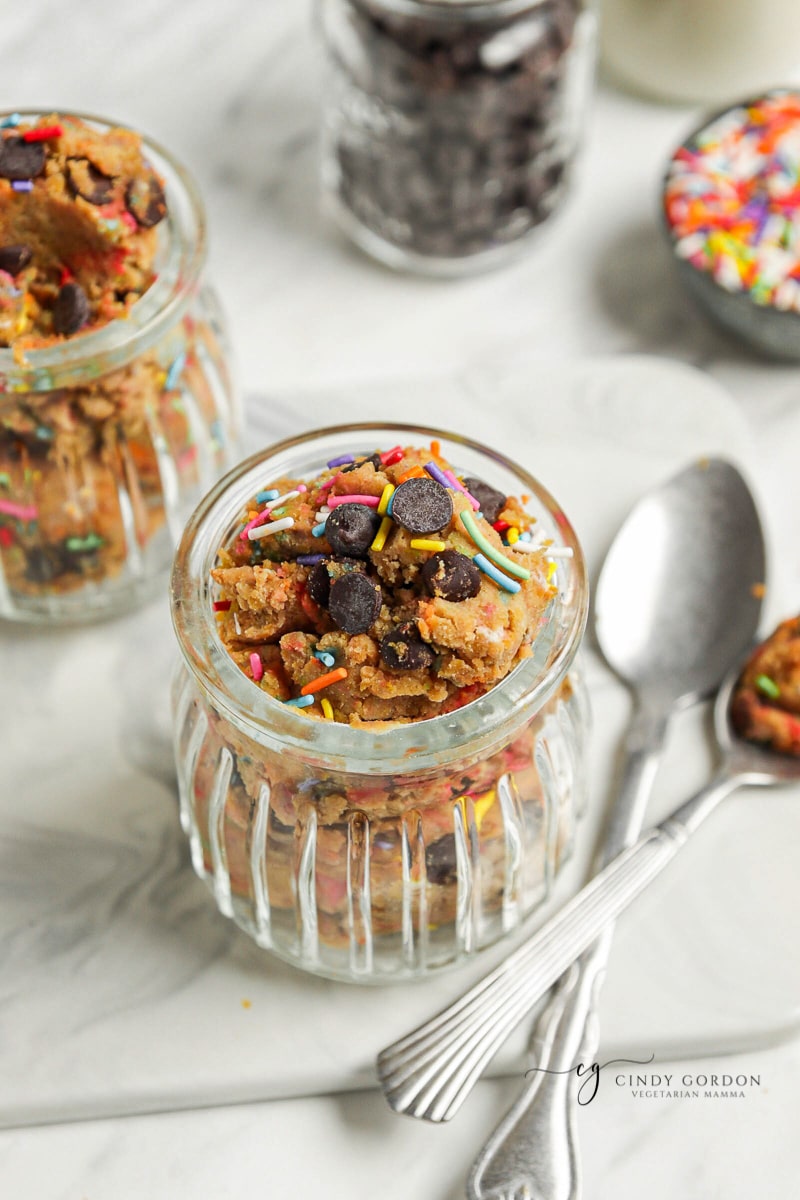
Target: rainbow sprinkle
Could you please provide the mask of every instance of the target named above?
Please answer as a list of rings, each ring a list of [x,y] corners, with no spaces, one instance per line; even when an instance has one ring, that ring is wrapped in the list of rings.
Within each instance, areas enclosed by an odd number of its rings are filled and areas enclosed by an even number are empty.
[[[800,312],[800,92],[775,91],[749,105],[729,109],[675,152],[668,170],[664,194],[664,208],[677,256],[711,277],[728,293],[747,293],[756,304]]]
[[[314,704],[316,698],[312,695],[302,695],[299,697],[283,701],[284,705],[299,708],[307,708]]]
[[[485,557],[490,560],[498,567],[522,580],[527,580],[531,578],[531,574],[529,570],[513,562],[494,547],[490,541],[478,530],[473,515],[463,511],[460,515],[460,520],[472,540]]]
[[[479,568],[482,572],[492,579],[502,588],[511,593],[516,593],[520,591],[521,585],[507,576],[490,562],[483,554],[479,553],[474,556],[473,561]]]
[[[250,654],[249,658],[253,679],[258,683],[263,677],[263,663],[258,653],[254,652]]]

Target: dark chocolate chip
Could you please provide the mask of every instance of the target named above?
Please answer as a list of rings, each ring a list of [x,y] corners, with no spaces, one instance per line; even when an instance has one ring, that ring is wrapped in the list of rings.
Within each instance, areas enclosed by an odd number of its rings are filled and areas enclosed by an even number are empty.
[[[157,225],[165,216],[167,211],[166,200],[162,186],[154,174],[148,177],[131,180],[126,189],[125,196],[125,202],[128,210],[140,226],[148,228]]]
[[[416,670],[430,668],[435,658],[434,651],[420,637],[416,626],[411,622],[395,628],[383,638],[380,645],[380,657],[387,667],[400,670]]]
[[[16,275],[26,267],[32,260],[32,251],[30,247],[24,244],[13,244],[0,248],[0,269],[12,275]]]
[[[90,309],[88,299],[82,287],[73,281],[63,285],[60,289],[53,308],[53,326],[56,333],[66,335],[74,334],[82,328],[88,321],[90,317]]]
[[[336,506],[328,517],[325,527],[325,536],[335,554],[353,556],[366,555],[378,529],[381,519],[374,510],[363,504],[355,503],[347,503]]]
[[[455,602],[461,602],[478,594],[481,584],[481,573],[469,557],[451,548],[431,555],[422,568],[422,576],[428,590],[432,596]]]
[[[361,459],[342,468],[340,472],[342,474],[351,472],[367,464],[371,464],[376,471],[380,470],[382,466],[380,455],[376,453]]]
[[[102,172],[89,159],[78,157],[72,157],[67,160],[65,172],[68,186],[74,196],[78,196],[94,206],[100,206],[106,204],[111,197],[113,189],[113,179]]]
[[[314,565],[309,573],[306,584],[306,592],[315,603],[323,607],[327,607],[330,593],[330,579],[325,561]]]
[[[45,166],[46,154],[44,145],[40,142],[25,142],[21,137],[9,137],[0,142],[0,177],[10,180],[26,180],[35,178],[42,174]]]
[[[495,522],[506,505],[507,497],[499,491],[479,479],[470,477],[463,480],[464,485],[481,507],[481,512],[489,523]]]
[[[329,611],[332,618],[339,628],[351,635],[367,632],[374,623],[380,613],[382,601],[382,595],[379,587],[360,571],[351,571],[332,583],[329,598]]]
[[[25,577],[30,581],[36,583],[49,583],[66,572],[67,568],[57,550],[51,550],[47,548],[36,547],[27,552],[26,558]]]
[[[434,479],[415,477],[399,485],[392,498],[392,507],[391,514],[393,519],[414,535],[429,534],[443,529],[449,524],[453,514],[453,504],[451,493]]]
[[[439,885],[452,884],[456,882],[457,876],[457,861],[454,834],[449,833],[427,846],[425,852],[426,874],[430,882]]]

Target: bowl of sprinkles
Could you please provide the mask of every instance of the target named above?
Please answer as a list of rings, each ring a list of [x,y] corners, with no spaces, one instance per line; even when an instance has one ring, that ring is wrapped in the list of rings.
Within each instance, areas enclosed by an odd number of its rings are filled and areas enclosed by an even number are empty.
[[[172,593],[173,620],[182,655],[173,698],[181,813],[196,870],[212,890],[218,906],[263,946],[311,972],[361,983],[417,977],[488,946],[542,902],[572,843],[585,782],[586,705],[574,660],[586,626],[587,580],[581,547],[560,505],[522,467],[457,435],[398,425],[355,425],[316,431],[269,448],[237,467],[206,497],[187,526],[174,566]]]
[[[683,281],[717,323],[756,349],[777,358],[800,360],[800,92],[782,88],[729,108],[704,122],[673,154],[666,173],[663,201],[666,225]]]

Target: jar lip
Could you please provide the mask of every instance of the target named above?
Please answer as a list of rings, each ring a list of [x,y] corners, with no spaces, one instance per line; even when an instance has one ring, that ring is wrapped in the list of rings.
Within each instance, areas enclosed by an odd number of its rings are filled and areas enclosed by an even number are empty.
[[[173,327],[188,305],[204,265],[207,252],[206,214],[199,190],[190,171],[160,143],[128,125],[103,116],[70,110],[62,114],[101,129],[124,128],[140,134],[144,156],[165,181],[168,204],[167,215],[158,228],[169,233],[155,281],[132,306],[127,317],[114,319],[98,329],[51,346],[26,351],[22,364],[14,359],[14,348],[0,348],[0,392],[49,391],[61,386],[76,386],[125,363],[157,342],[167,330]],[[0,110],[0,121],[12,116],[35,121],[57,109]]]
[[[424,18],[434,15],[438,18],[446,20],[460,20],[466,14],[469,20],[483,18],[496,20],[500,17],[511,17],[542,7],[546,0],[363,0],[364,6],[382,10],[394,15]]]
[[[573,527],[552,495],[531,474],[499,452],[446,430],[404,424],[367,422],[318,429],[278,442],[243,461],[216,484],[194,512],[185,529],[175,557],[171,587],[172,620],[184,662],[220,711],[251,737],[277,751],[290,749],[327,766],[375,774],[409,774],[458,760],[496,742],[500,736],[534,715],[560,687],[580,645],[588,617],[588,582],[584,554]],[[257,689],[233,661],[220,638],[212,606],[210,573],[219,548],[238,524],[242,508],[268,477],[292,476],[291,462],[304,463],[307,475],[344,448],[360,453],[359,440],[374,450],[386,437],[411,443],[438,439],[445,455],[463,469],[465,459],[483,464],[485,471],[514,479],[536,504],[537,514],[555,543],[571,549],[558,599],[552,602],[544,631],[533,644],[533,653],[483,695],[452,712],[416,722],[354,726],[314,719]],[[461,463],[447,451],[448,444],[463,455]]]

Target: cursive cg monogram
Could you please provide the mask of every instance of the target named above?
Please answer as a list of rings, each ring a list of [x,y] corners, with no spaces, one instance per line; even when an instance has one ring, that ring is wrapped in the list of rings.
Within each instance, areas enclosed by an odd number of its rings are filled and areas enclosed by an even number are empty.
[[[599,1087],[600,1071],[611,1065],[619,1064],[642,1065],[648,1065],[654,1061],[655,1056],[653,1053],[648,1060],[613,1059],[600,1064],[596,1061],[588,1065],[581,1063],[563,1070],[553,1070],[542,1067],[532,1067],[525,1072],[526,1077],[532,1073],[569,1074],[575,1072],[579,1080],[583,1080],[578,1088],[577,1099],[579,1105],[588,1105],[596,1097]],[[585,1095],[588,1090],[591,1094]]]

